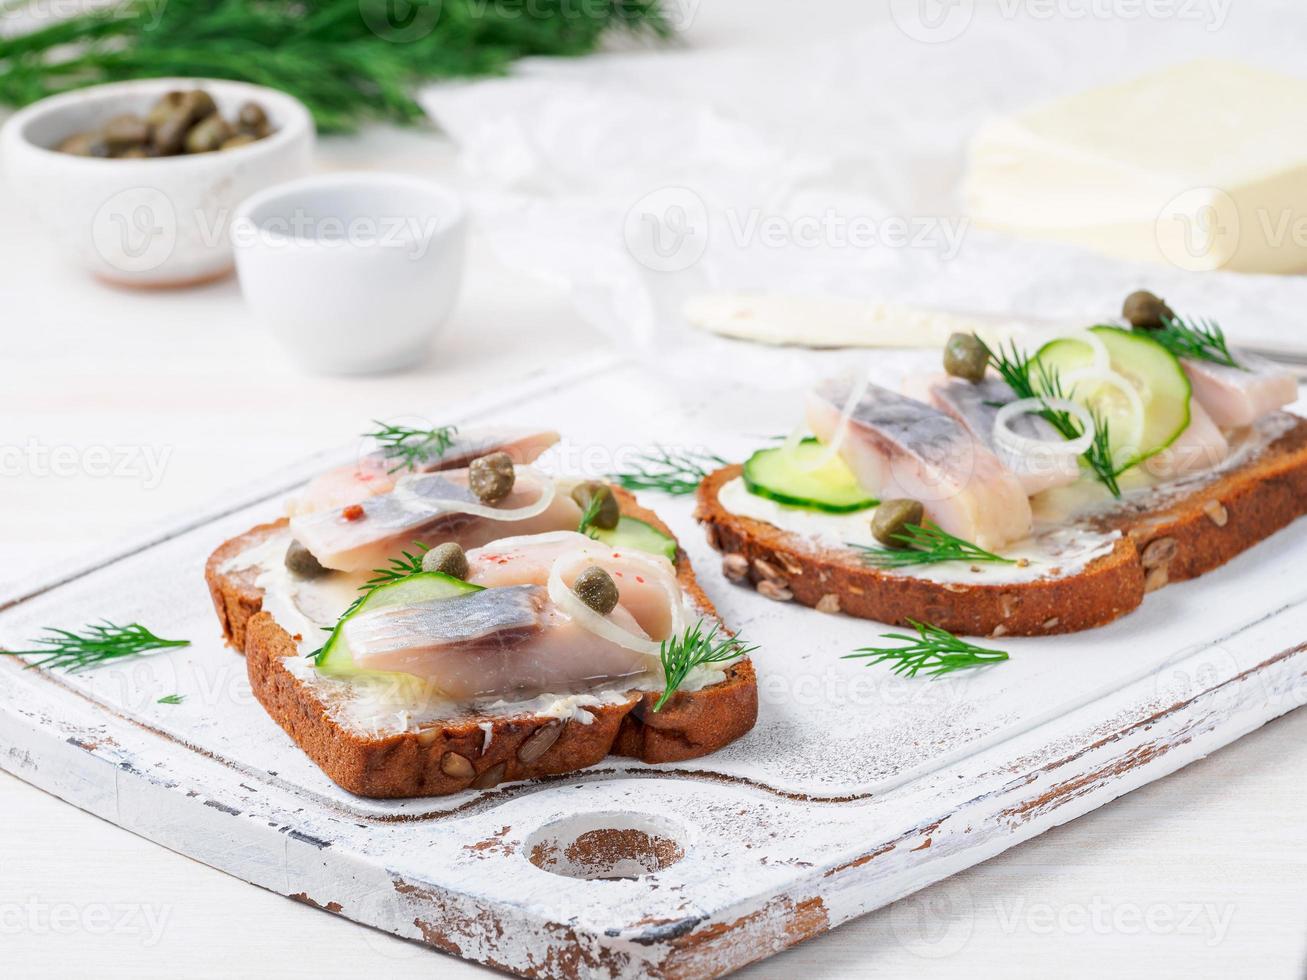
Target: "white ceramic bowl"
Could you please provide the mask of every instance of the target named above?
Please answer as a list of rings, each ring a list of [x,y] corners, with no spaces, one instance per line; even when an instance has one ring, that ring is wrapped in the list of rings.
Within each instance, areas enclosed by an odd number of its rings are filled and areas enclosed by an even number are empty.
[[[336,374],[360,374],[396,370],[420,362],[457,298],[464,268],[466,211],[457,195],[428,181],[406,176],[371,172],[324,175],[293,181],[256,194],[241,205],[231,228],[241,290],[258,318],[298,361],[313,371]]]
[[[0,158],[15,195],[54,236],[60,250],[102,278],[122,284],[146,286],[182,285],[216,278],[228,272],[232,264],[229,228],[236,206],[251,193],[308,172],[315,138],[310,112],[297,100],[276,90],[238,82],[207,79],[169,78],[107,84],[48,98],[15,113],[0,130]],[[252,100],[263,107],[275,132],[260,141],[228,151],[148,159],[99,159],[71,155],[53,150],[65,137],[93,129],[119,112],[145,113],[164,92],[196,88],[208,91],[225,117],[231,120],[242,103]]]

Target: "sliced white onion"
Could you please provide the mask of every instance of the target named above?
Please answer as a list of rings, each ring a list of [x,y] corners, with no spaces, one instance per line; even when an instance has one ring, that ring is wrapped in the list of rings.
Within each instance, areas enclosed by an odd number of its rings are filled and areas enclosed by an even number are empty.
[[[1064,399],[1027,398],[1009,403],[1000,408],[994,422],[993,439],[1001,461],[1014,472],[1028,472],[1047,465],[1059,466],[1075,462],[1092,444],[1095,433],[1093,418],[1087,409],[1077,403]],[[1048,408],[1069,413],[1079,420],[1083,428],[1082,435],[1073,440],[1060,441],[1032,438],[1015,433],[1010,427],[1011,421],[1020,415],[1040,413]]]
[[[582,628],[621,647],[658,659],[662,643],[632,633],[586,605],[565,581],[564,576],[582,562],[606,567],[614,562],[588,548],[560,556],[551,567],[546,586],[550,599]],[[671,616],[671,635],[677,635],[684,630],[683,597],[674,576],[668,573],[666,558],[660,566],[657,556],[647,556],[624,552],[620,561],[626,566],[643,567],[652,581],[656,581],[667,594]]]
[[[812,460],[802,464],[796,464],[796,468],[803,472],[813,472],[823,467],[836,457],[846,436],[852,414],[862,399],[871,382],[870,373],[864,370],[861,382],[851,386],[850,393],[841,409],[840,417],[831,440],[824,445],[823,451]],[[787,441],[787,448],[792,450],[802,438],[800,429],[796,429]]]
[[[1130,411],[1129,425],[1130,429],[1129,437],[1124,441],[1117,439],[1118,444],[1138,445],[1142,438],[1146,411],[1139,391],[1125,376],[1109,367],[1103,370],[1085,368],[1070,372],[1062,376],[1066,394],[1070,395],[1074,393],[1077,385],[1082,382],[1101,383],[1117,389],[1125,395]],[[1114,418],[1114,423],[1121,421]]]
[[[540,491],[539,497],[531,503],[521,507],[508,509],[460,499],[443,499],[416,494],[412,485],[425,479],[440,478],[442,474],[412,474],[397,481],[392,494],[404,509],[418,515],[450,513],[462,513],[503,522],[513,522],[533,518],[547,510],[554,500],[557,489],[555,481],[550,477],[536,471],[520,467],[516,471],[515,490],[524,483],[537,486]]]

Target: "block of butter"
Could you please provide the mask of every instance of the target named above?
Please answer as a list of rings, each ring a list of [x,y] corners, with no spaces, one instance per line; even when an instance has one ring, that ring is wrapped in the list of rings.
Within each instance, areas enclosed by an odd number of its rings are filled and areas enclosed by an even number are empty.
[[[977,226],[1077,244],[1123,259],[1160,261],[1191,271],[1225,270],[1276,273],[1307,271],[1307,81],[1231,62],[1205,60],[1181,65],[1128,82],[1075,95],[984,126],[971,141],[964,194],[968,211]]]

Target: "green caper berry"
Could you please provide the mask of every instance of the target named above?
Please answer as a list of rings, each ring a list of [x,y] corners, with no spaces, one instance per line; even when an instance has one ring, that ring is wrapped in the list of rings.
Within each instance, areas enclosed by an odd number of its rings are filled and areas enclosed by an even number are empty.
[[[473,493],[484,503],[490,504],[501,500],[511,492],[515,482],[515,474],[512,458],[505,452],[500,451],[474,459],[469,466],[469,486]]]
[[[184,143],[186,153],[204,153],[218,150],[224,142],[234,134],[231,127],[220,115],[215,112],[194,125],[186,135]]]
[[[454,542],[446,542],[426,552],[421,563],[424,572],[439,572],[458,579],[464,579],[468,576],[469,565],[466,555],[461,546]]]
[[[584,513],[596,498],[600,500],[597,511],[590,522],[593,527],[605,530],[611,530],[617,527],[621,516],[620,505],[609,486],[598,482],[585,482],[572,489],[571,496]]]
[[[943,361],[945,370],[949,375],[977,383],[984,379],[988,365],[989,353],[984,344],[974,334],[954,333],[950,337],[945,347]]]
[[[924,516],[924,507],[920,502],[908,499],[894,499],[880,502],[871,521],[872,534],[877,541],[889,548],[905,550],[909,547],[900,537],[907,529],[908,525],[921,526]]]
[[[308,549],[297,540],[292,540],[285,554],[284,563],[288,570],[293,574],[302,578],[314,578],[322,576],[328,571],[315,557]]]
[[[1166,321],[1174,318],[1173,310],[1160,298],[1147,290],[1140,290],[1129,295],[1123,305],[1122,315],[1134,329],[1144,331],[1164,329]]]
[[[575,580],[573,590],[583,603],[599,614],[606,615],[612,612],[619,600],[619,591],[611,576],[603,568],[592,564],[582,571]]]

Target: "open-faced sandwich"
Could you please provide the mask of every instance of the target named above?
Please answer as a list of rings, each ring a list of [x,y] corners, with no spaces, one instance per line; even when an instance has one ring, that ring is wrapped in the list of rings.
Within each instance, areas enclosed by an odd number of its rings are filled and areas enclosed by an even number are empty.
[[[606,484],[558,478],[530,465],[557,437],[552,433],[393,429],[382,433],[384,448],[310,483],[283,518],[221,544],[207,562],[206,577],[226,639],[246,656],[251,688],[262,705],[332,780],[351,792],[370,797],[427,797],[581,769],[615,753],[658,764],[706,755],[747,732],[757,719],[757,687],[746,647],[723,628],[669,529],[626,492]]]
[[[1124,326],[1099,326],[1050,340],[1035,350],[991,349],[972,335],[953,335],[944,353],[944,373],[905,378],[899,392],[848,377],[822,382],[808,395],[807,431],[708,476],[700,487],[698,513],[730,579],[753,582],[765,596],[891,623],[919,622],[970,635],[1040,635],[1081,630],[1107,623],[1138,607],[1146,592],[1210,571],[1307,512],[1307,420],[1280,410],[1297,399],[1297,380],[1289,371],[1249,353],[1230,349],[1219,326],[1179,318],[1157,296],[1137,292],[1126,301]]]

